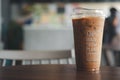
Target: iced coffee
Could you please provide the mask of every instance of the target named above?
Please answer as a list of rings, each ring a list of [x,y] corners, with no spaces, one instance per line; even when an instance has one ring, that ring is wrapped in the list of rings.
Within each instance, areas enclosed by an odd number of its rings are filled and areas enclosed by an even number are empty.
[[[77,12],[72,15],[72,20],[73,26],[74,38],[75,48],[76,62],[77,70],[80,71],[78,70],[87,71],[99,71],[101,58],[101,53],[102,41],[103,33],[104,19],[105,19],[102,11],[100,10],[90,9],[86,9],[80,8],[79,7],[78,12]]]

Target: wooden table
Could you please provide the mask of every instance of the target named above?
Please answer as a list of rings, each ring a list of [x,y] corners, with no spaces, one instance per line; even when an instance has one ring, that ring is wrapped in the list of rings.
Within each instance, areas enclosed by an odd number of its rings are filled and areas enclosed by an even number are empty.
[[[81,71],[77,72],[75,66],[76,65],[31,65],[33,66],[28,65],[26,66],[20,66],[8,67],[0,68],[0,80],[120,80],[120,67],[101,67],[101,69],[100,73],[98,73],[92,72],[94,73],[86,72],[79,72]]]

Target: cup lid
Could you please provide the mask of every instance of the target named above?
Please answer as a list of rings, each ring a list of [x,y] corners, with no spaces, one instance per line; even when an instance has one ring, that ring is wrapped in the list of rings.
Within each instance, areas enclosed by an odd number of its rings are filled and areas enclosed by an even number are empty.
[[[105,15],[102,9],[91,9],[79,7],[73,9],[72,18],[77,18],[78,16],[78,18],[82,17],[91,16],[96,16],[105,17]]]

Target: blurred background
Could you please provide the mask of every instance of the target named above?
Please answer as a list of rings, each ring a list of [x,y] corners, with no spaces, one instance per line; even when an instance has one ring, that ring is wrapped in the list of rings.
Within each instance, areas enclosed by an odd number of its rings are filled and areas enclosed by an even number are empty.
[[[109,54],[107,55],[102,56],[108,58],[109,55],[110,57],[111,64],[110,62],[105,63],[108,65],[114,65],[115,63],[113,59],[114,56],[117,56],[117,65],[119,65],[120,63],[120,58],[119,60],[120,54],[119,52],[120,48],[120,40],[119,36],[120,32],[120,0],[0,0],[1,5],[0,10],[1,8],[0,19],[0,25],[1,23],[0,30],[0,49],[3,50],[57,50],[74,49],[74,44],[72,27],[71,16],[73,8],[78,7],[82,7],[98,9],[103,9],[104,12],[106,16],[103,44],[103,53],[109,52]]]

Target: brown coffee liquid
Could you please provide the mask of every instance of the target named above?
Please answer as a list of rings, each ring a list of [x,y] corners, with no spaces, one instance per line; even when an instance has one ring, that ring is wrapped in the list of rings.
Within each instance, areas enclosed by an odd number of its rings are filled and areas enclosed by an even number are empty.
[[[77,69],[80,70],[92,71],[96,71],[99,70],[100,64],[101,52],[102,42],[103,30],[104,22],[104,18],[100,17],[86,17],[84,18],[72,19],[73,24],[74,36],[75,49],[76,59]]]

